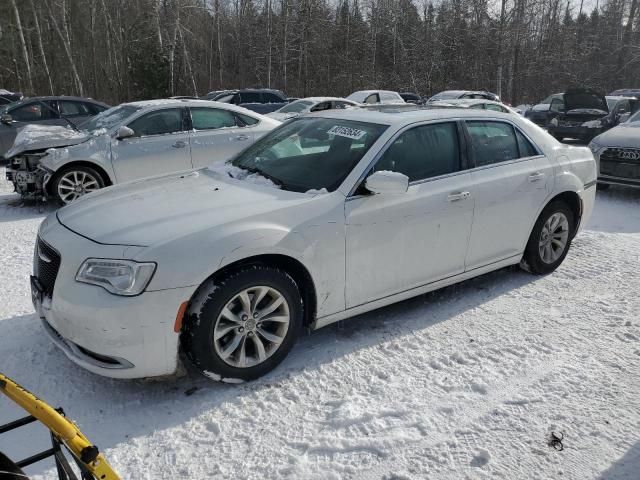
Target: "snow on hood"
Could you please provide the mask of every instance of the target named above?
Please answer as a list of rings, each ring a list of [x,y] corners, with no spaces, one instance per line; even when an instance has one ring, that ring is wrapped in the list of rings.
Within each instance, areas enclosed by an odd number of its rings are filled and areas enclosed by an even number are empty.
[[[60,222],[68,228],[95,241],[106,244],[149,246],[197,231],[213,228],[253,216],[261,218],[267,213],[301,201],[301,194],[273,188],[266,188],[251,181],[240,181],[208,169],[177,173],[121,184],[92,193],[59,210],[57,215]]]
[[[614,147],[640,148],[640,122],[629,122],[627,123],[623,123],[601,134],[593,139],[593,142],[601,146]]]
[[[40,150],[65,146],[75,145],[83,142],[90,138],[90,135],[62,126],[40,125],[34,125],[30,124],[18,130],[13,146],[7,152],[4,156],[8,159],[16,155],[27,151]]]

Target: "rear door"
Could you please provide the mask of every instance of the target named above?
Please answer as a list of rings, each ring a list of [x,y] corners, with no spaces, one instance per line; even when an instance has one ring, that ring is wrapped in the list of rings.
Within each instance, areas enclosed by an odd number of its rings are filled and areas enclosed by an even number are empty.
[[[244,127],[244,123],[239,122],[234,112],[228,110],[216,108],[197,107],[190,109],[192,128],[190,134],[191,155],[193,167],[200,168],[216,162],[222,162],[231,158],[237,153],[253,142],[254,136],[252,129]]]
[[[521,131],[509,122],[496,120],[465,121],[470,142],[474,167],[471,171],[475,201],[474,217],[466,263],[468,270],[522,254],[537,214],[552,190],[554,180],[552,163]]]
[[[130,122],[127,126],[134,131],[134,137],[112,142],[112,162],[118,183],[122,182],[192,168],[189,141],[189,133],[186,126],[186,108],[166,108],[146,113]]]

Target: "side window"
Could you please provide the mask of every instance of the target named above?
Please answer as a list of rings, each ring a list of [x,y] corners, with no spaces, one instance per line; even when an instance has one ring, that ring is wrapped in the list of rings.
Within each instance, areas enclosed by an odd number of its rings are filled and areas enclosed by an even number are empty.
[[[240,126],[249,126],[257,124],[259,120],[255,118],[245,114],[236,113],[237,116],[242,124],[244,124]]]
[[[60,113],[63,115],[70,117],[85,116],[89,116],[90,114],[84,103],[72,101],[58,101]]]
[[[29,122],[33,122],[52,119],[57,117],[53,110],[42,103],[38,102],[33,102],[18,107],[8,111],[15,121]]]
[[[486,103],[485,106],[486,109],[489,110],[501,112],[503,112],[505,111],[501,106],[496,104]]]
[[[519,149],[520,157],[522,158],[535,156],[539,154],[535,147],[531,143],[521,132],[516,129],[515,131],[517,139]]]
[[[134,132],[136,136],[145,136],[166,134],[183,131],[183,113],[182,109],[164,109],[166,110],[155,111],[147,114],[135,120],[128,125]]]
[[[564,103],[563,99],[555,98],[554,97],[551,102],[549,110],[552,112],[560,112],[564,110]]]
[[[108,108],[100,105],[89,103],[84,103],[85,108],[90,112],[90,115],[96,115],[107,109]]]
[[[333,108],[336,109],[344,109],[350,106],[351,106],[351,104],[347,102],[341,101],[334,101],[333,104]]]
[[[475,109],[485,109],[485,104],[481,103],[480,103],[473,105],[468,108]]]
[[[247,103],[261,103],[260,93],[256,92],[244,92],[238,95],[240,95],[240,103],[244,104]]]
[[[263,103],[283,103],[283,100],[275,94],[267,92],[262,92]]]
[[[226,110],[210,108],[191,108],[192,127],[196,130],[206,130],[217,129],[227,127],[235,127],[236,123],[234,115],[232,112]]]
[[[466,124],[471,140],[475,161],[475,167],[483,166],[519,158],[518,143],[512,126],[508,124],[500,122],[480,121],[468,121]]]
[[[457,128],[456,124],[452,122],[446,122],[415,127],[401,134],[389,147],[375,165],[374,171],[386,170],[395,171],[407,175],[410,181],[415,181],[455,172],[461,169],[459,146]]]
[[[323,102],[318,104],[311,109],[312,112],[316,112],[320,111],[327,110],[331,109],[331,102]]]
[[[367,104],[374,104],[379,103],[379,95],[376,93],[372,94],[371,94],[365,99],[364,103]]]

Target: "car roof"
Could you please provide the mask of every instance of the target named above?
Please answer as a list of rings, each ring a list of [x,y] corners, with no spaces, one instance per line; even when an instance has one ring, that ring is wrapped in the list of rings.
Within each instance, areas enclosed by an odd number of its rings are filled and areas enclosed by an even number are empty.
[[[336,97],[302,97],[304,98],[299,98],[295,100],[295,102],[300,101],[309,101],[318,103],[326,101],[345,101],[353,103],[357,103],[352,100],[344,99],[346,98]]]
[[[193,99],[174,99],[168,98],[166,99],[159,99],[131,102],[122,104],[121,106],[128,105],[144,108],[165,107],[194,107],[217,108],[235,111],[239,113],[249,115],[253,117],[262,117],[262,115],[254,111],[249,110],[243,107],[231,104],[209,100]]]
[[[91,98],[84,97],[70,96],[36,96],[32,97],[23,97],[21,101],[23,102],[32,101],[62,100],[81,101],[94,103],[107,106],[108,105],[104,103]]]
[[[466,118],[481,118],[494,117],[497,119],[511,119],[514,117],[507,113],[497,112],[485,110],[471,110],[462,108],[430,109],[421,107],[417,107],[413,109],[401,109],[371,110],[358,108],[339,110],[329,110],[308,114],[305,118],[316,117],[331,118],[355,121],[388,125],[393,125],[400,126],[422,121],[452,119],[463,117]]]
[[[374,90],[362,90],[356,91],[351,93],[350,96],[357,93],[369,94],[374,93],[397,93],[396,91],[388,90],[376,89],[372,89]]]
[[[499,105],[504,106],[501,102],[491,100],[483,98],[479,98],[471,99],[464,98],[460,99],[438,100],[431,102],[431,105],[460,105],[464,106],[475,105],[481,103],[487,103]]]

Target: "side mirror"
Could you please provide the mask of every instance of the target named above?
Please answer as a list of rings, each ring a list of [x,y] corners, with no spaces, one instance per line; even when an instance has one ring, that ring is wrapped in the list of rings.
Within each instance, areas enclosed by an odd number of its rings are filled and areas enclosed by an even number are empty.
[[[116,135],[116,139],[121,140],[132,137],[135,135],[134,131],[130,128],[125,126],[121,126],[118,130]]]
[[[629,113],[623,113],[618,116],[617,121],[619,123],[623,123],[627,121],[630,118],[631,114]]]
[[[13,123],[13,119],[11,115],[9,114],[2,114],[4,115],[0,116],[0,121],[1,123],[9,125]]]
[[[365,180],[365,188],[369,191],[375,194],[399,194],[406,193],[408,189],[409,179],[406,175],[398,172],[386,171],[376,171]]]

